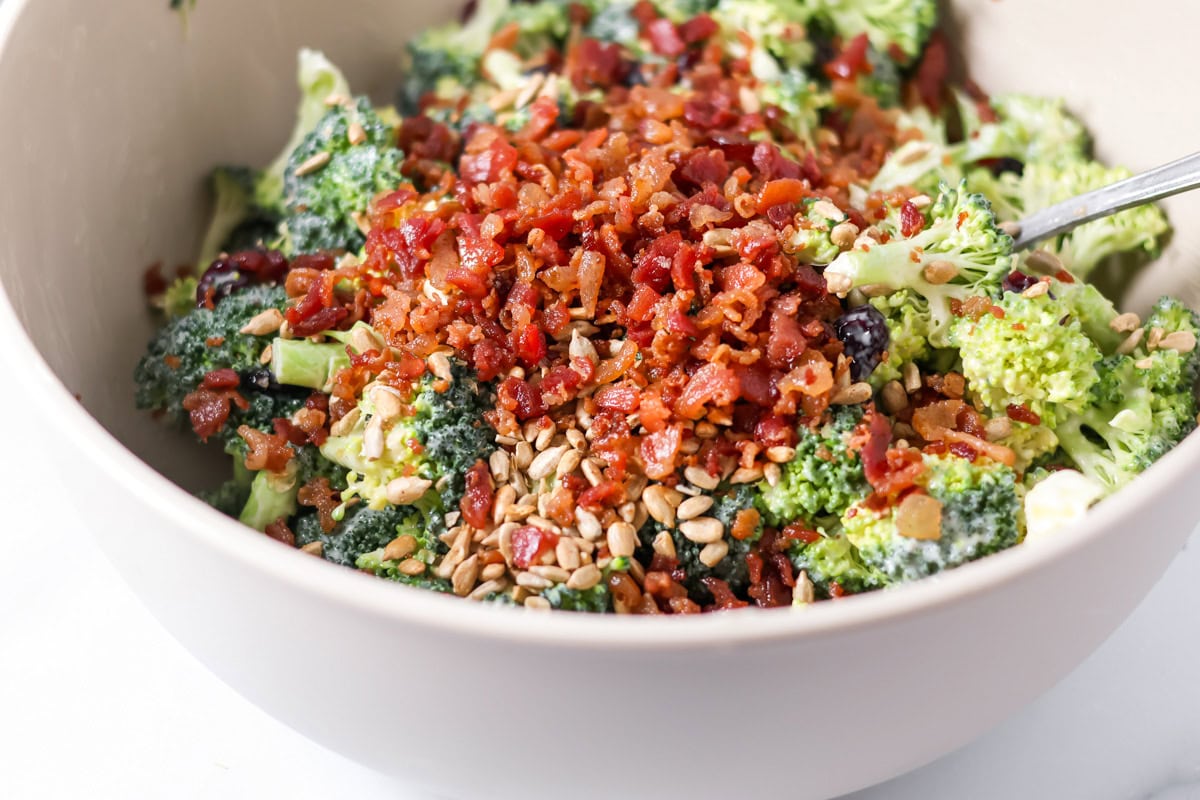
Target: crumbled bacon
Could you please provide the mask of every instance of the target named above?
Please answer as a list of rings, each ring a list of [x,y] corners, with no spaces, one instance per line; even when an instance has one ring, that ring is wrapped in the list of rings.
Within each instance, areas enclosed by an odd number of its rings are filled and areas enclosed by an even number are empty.
[[[246,442],[248,450],[245,460],[245,468],[256,471],[263,470],[279,473],[285,470],[289,461],[293,458],[295,451],[290,447],[287,437],[277,434],[269,434],[246,425],[241,425],[236,432]]]
[[[298,489],[297,501],[300,505],[315,508],[318,514],[319,523],[323,531],[327,533],[332,532],[337,524],[332,512],[341,504],[340,493],[331,488],[328,478],[321,477],[310,480]]]

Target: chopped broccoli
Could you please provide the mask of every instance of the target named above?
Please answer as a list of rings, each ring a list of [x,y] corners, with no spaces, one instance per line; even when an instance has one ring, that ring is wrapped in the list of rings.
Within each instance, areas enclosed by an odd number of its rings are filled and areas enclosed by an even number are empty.
[[[984,313],[976,319],[966,316],[957,318],[952,325],[952,341],[960,350],[962,369],[969,391],[979,406],[1003,416],[1010,405],[1022,405],[1039,416],[1043,423],[1053,428],[1058,421],[1081,410],[1097,377],[1095,365],[1103,355],[1065,303],[1048,294],[1030,298],[1006,291],[995,303],[1003,314]]]
[[[269,426],[269,420],[277,416],[287,416],[302,402],[305,395],[278,391],[269,392],[249,378],[263,370],[258,360],[270,338],[240,333],[240,329],[255,315],[269,308],[284,309],[288,298],[283,287],[252,286],[234,293],[217,304],[214,309],[196,308],[184,316],[170,320],[155,335],[135,370],[136,400],[138,408],[162,411],[170,422],[181,426],[189,417],[183,406],[184,397],[197,389],[206,374],[215,370],[229,368],[243,376],[243,385],[239,390],[252,406],[248,410],[234,406],[226,429],[231,431],[244,422],[255,427]]]
[[[968,193],[962,184],[956,191],[944,185],[932,207],[923,230],[908,238],[897,235],[887,243],[843,252],[825,271],[826,280],[846,284],[845,289],[870,285],[884,285],[896,290],[909,289],[927,301],[931,317],[930,342],[937,347],[947,347],[952,319],[951,300],[961,301],[973,295],[994,293],[1011,267],[1012,238],[998,228],[988,201],[982,195]],[[948,282],[935,283],[927,279],[926,269],[935,262],[950,265],[956,273]]]
[[[865,33],[873,47],[880,52],[887,52],[893,44],[911,60],[915,60],[920,54],[937,21],[937,6],[935,0],[815,0],[811,5],[816,16],[827,21],[838,34],[848,40]]]
[[[323,477],[329,480],[331,488],[341,491],[346,485],[346,471],[322,456],[316,447],[307,444],[299,448],[293,447],[295,454],[289,461],[285,470],[280,473],[272,473],[264,470],[254,473],[246,501],[237,515],[239,520],[248,526],[261,530],[278,519],[292,517],[298,510],[297,495],[301,486],[313,479]],[[240,437],[234,437],[225,449],[235,457],[235,465],[240,466],[245,454],[245,446]]]
[[[340,71],[322,53],[307,49],[301,49],[298,59],[298,82],[301,94],[294,127],[289,140],[276,158],[258,177],[255,184],[255,206],[283,213],[284,177],[291,156],[329,111],[325,101],[332,97],[350,97],[350,86]]]
[[[1143,344],[1133,354],[1108,356],[1098,366],[1100,377],[1089,394],[1090,405],[1079,414],[1062,422],[1055,430],[1064,451],[1083,473],[1111,491],[1121,487],[1151,465],[1195,428],[1197,407],[1194,386],[1200,366],[1200,356],[1192,344],[1200,330],[1196,315],[1174,299],[1161,300],[1146,323],[1144,342],[1162,337],[1164,345],[1148,351]],[[1185,353],[1171,348],[1177,338],[1184,342]],[[1166,337],[1177,333],[1175,340]]]
[[[849,506],[870,492],[858,454],[849,449],[847,439],[861,419],[861,409],[853,406],[839,406],[826,423],[814,429],[801,426],[795,456],[783,468],[779,479],[773,487],[764,480],[757,485],[758,503],[770,525],[780,526],[801,519],[808,521],[827,516],[840,516]]]
[[[811,543],[797,541],[791,546],[790,557],[797,574],[803,570],[821,597],[829,597],[831,584],[836,583],[847,593],[859,593],[881,587],[885,582],[885,578],[873,568],[865,565],[855,549],[843,535],[828,535],[822,534],[821,538]]]
[[[350,104],[339,104],[331,107],[289,157],[284,175],[284,201],[286,208],[282,229],[284,233],[283,251],[287,254],[342,250],[358,251],[366,240],[354,217],[365,212],[376,194],[396,187],[403,182],[399,169],[404,156],[396,146],[395,129],[373,110],[368,100],[360,98]],[[321,165],[313,169],[314,159],[325,159]],[[355,135],[364,137],[355,144]]]
[[[1010,468],[982,459],[973,463],[954,456],[925,456],[925,469],[917,482],[940,507],[940,525],[936,530],[920,532],[926,539],[902,534],[896,518],[902,512],[892,507],[879,512],[862,505],[852,506],[842,517],[846,538],[853,544],[864,564],[880,573],[890,585],[912,581],[1010,547],[1019,541],[1021,533],[1018,522],[1022,502],[1015,474]]]
[[[452,24],[425,30],[409,42],[406,74],[400,95],[401,112],[412,115],[419,111],[422,97],[431,92],[439,94],[448,91],[455,94],[464,93],[480,80],[480,59],[499,20],[509,9],[509,0],[481,0],[466,24]]]
[[[801,68],[791,68],[784,71],[776,78],[765,84],[760,91],[763,103],[778,107],[783,113],[783,124],[803,141],[811,143],[820,123],[820,111],[830,103],[829,93],[821,91]],[[836,255],[836,246],[830,258]]]
[[[806,4],[792,0],[722,0],[713,6],[709,12],[720,27],[727,54],[733,58],[748,58],[753,75],[767,85],[781,79],[787,70],[802,69],[811,63],[816,50],[806,36],[806,27],[812,14]],[[754,42],[752,47],[747,47],[747,41]]]
[[[200,493],[200,498],[209,505],[228,516],[237,517],[244,507],[249,497],[251,486],[250,474],[242,465],[240,459],[235,459],[235,477],[231,478],[212,490]]]
[[[756,492],[752,486],[743,483],[727,491],[719,491],[714,497],[714,504],[706,514],[721,521],[727,531],[724,540],[729,552],[715,567],[709,567],[700,560],[700,554],[705,546],[691,541],[677,528],[669,529],[675,548],[679,567],[686,575],[683,584],[692,600],[702,605],[713,603],[713,597],[702,581],[707,577],[713,577],[726,581],[736,594],[744,594],[749,585],[749,574],[746,557],[761,535],[761,516],[757,532],[741,541],[727,534],[739,512],[755,507]],[[647,565],[652,557],[652,542],[665,529],[651,518],[639,532],[640,547],[636,557]]]
[[[307,339],[288,339],[276,338],[272,343],[270,368],[275,380],[282,385],[305,387],[321,391],[327,390],[329,383],[339,370],[351,366],[345,344],[339,341],[324,343],[314,343]]]
[[[928,340],[931,330],[931,320],[926,304],[909,290],[902,290],[883,297],[874,297],[869,300],[870,304],[883,314],[889,331],[889,342],[886,357],[872,372],[867,380],[877,390],[890,381],[900,379],[903,365],[910,362],[921,363],[930,356],[931,348]]]
[[[840,247],[831,241],[831,231],[838,221],[831,220],[816,210],[816,199],[805,200],[805,217],[801,220],[786,243],[787,251],[800,263],[826,265],[835,260],[841,252]]]
[[[476,380],[472,372],[462,365],[454,365],[449,387],[438,393],[433,378],[427,376],[407,403],[414,409],[411,415],[385,421],[382,427],[384,442],[382,456],[370,459],[363,453],[367,428],[374,425],[375,408],[371,390],[364,391],[359,407],[360,417],[353,430],[346,435],[329,437],[320,450],[326,457],[350,470],[346,498],[360,496],[370,508],[378,509],[387,505],[387,484],[399,476],[414,475],[440,483],[440,499],[431,502],[435,508],[454,509],[465,488],[465,473],[481,458],[486,458],[494,448],[493,434],[483,421],[482,412],[492,407],[493,395],[490,386]]]
[[[431,565],[437,555],[445,552],[446,548],[437,538],[424,530],[421,516],[408,508],[392,506],[378,510],[368,509],[359,504],[347,508],[342,519],[330,533],[322,529],[317,513],[309,512],[299,515],[293,524],[297,547],[321,541],[323,558],[334,563],[347,566],[357,565],[361,569],[386,573],[395,571],[396,562],[382,560],[383,548],[399,535],[410,534],[417,540],[417,548],[410,556]],[[401,576],[388,574],[393,579],[402,580]]]
[[[164,315],[169,319],[185,316],[197,308],[196,298],[197,294],[198,279],[193,276],[182,276],[170,284],[161,299],[161,305]]]
[[[915,126],[927,134],[925,141],[908,141],[893,152],[870,183],[873,190],[887,190],[902,186],[911,186],[931,192],[939,182],[957,183],[979,162],[1000,159],[1011,159],[1026,165],[1033,163],[1056,163],[1072,159],[1081,159],[1088,151],[1089,143],[1081,123],[1066,111],[1061,101],[1015,94],[998,96],[991,101],[998,120],[984,122],[974,101],[960,93],[958,106],[963,138],[948,144],[938,124],[924,124]]]
[[[857,86],[862,93],[875,99],[881,108],[893,108],[900,105],[902,83],[899,65],[891,57],[877,49],[874,45],[869,45],[867,52],[867,60],[870,67],[869,71],[860,72],[857,77]]]
[[[1081,157],[1069,158],[1061,157],[1052,162],[1029,162],[1020,177],[1010,172],[995,176],[988,170],[973,170],[968,177],[969,184],[995,202],[999,218],[1006,220],[1016,220],[1057,203],[1130,177],[1130,171],[1122,167],[1111,168]],[[1157,206],[1150,204],[1126,210],[1080,226],[1055,240],[1042,244],[1043,248],[1058,255],[1069,270],[1079,277],[1087,277],[1102,260],[1119,253],[1132,253],[1147,259],[1156,256],[1162,239],[1169,229],[1166,217]]]
[[[565,584],[557,584],[543,591],[542,595],[550,604],[552,608],[569,611],[604,613],[612,610],[611,596],[606,584],[602,582],[587,590],[577,590],[568,588]]]

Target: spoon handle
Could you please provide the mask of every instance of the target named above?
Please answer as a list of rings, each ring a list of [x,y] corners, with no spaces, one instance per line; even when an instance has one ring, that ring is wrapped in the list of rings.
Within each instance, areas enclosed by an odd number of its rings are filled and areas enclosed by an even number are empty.
[[[1200,153],[1195,153],[1170,163],[1056,204],[1030,215],[1019,222],[1020,232],[1015,238],[1014,249],[1025,249],[1044,239],[1066,232],[1079,225],[1133,207],[1158,200],[1200,186]]]

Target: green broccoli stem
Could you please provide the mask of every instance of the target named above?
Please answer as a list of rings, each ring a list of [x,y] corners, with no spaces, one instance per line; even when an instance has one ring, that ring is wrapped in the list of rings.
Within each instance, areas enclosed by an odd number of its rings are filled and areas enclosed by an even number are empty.
[[[350,366],[350,360],[345,346],[339,342],[318,344],[305,340],[276,338],[272,343],[271,373],[279,384],[304,387],[320,391],[326,388],[334,375],[339,371]]]
[[[298,508],[297,501],[298,484],[294,479],[286,489],[279,488],[277,483],[287,479],[262,470],[254,476],[247,502],[239,516],[239,521],[260,531],[265,530],[267,526],[281,518],[288,518],[295,514]]]

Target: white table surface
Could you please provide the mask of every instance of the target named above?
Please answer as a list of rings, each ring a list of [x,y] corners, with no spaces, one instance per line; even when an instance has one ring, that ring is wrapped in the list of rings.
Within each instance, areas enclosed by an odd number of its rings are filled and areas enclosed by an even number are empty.
[[[81,519],[54,498],[58,488],[45,480],[35,431],[19,429],[6,435],[7,453],[0,468],[4,512],[0,539],[0,798],[179,799],[335,798],[421,800],[382,777],[312,743],[262,713],[211,675],[159,626],[127,588],[91,540]],[[928,767],[857,795],[853,800],[1009,800],[1015,798],[1111,800],[1200,798],[1200,545],[1184,551],[1145,602],[1107,644],[1057,688],[986,737]]]

